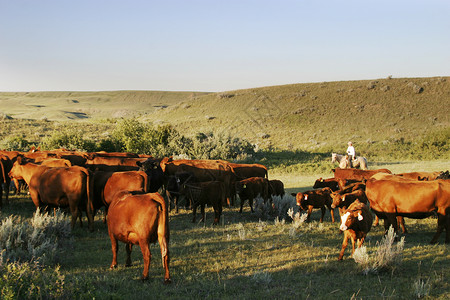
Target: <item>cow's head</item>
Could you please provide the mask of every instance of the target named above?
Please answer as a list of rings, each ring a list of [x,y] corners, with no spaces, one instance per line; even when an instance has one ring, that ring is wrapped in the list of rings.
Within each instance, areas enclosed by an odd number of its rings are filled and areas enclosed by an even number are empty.
[[[364,220],[364,218],[360,209],[356,209],[354,210],[347,210],[341,218],[341,222],[340,229],[342,231],[344,231],[355,225],[358,222],[360,222]]]
[[[14,163],[12,168],[8,174],[8,175],[11,179],[22,180],[23,178],[23,174],[22,176],[23,170],[23,166],[28,162],[22,156],[18,156],[16,161]]]
[[[299,206],[301,210],[307,210],[307,204],[309,196],[308,194],[299,192],[296,196],[296,200],[297,206]]]
[[[343,196],[336,192],[332,192],[334,193],[331,193],[332,203],[331,207],[333,208],[340,207],[342,204],[345,198]]]

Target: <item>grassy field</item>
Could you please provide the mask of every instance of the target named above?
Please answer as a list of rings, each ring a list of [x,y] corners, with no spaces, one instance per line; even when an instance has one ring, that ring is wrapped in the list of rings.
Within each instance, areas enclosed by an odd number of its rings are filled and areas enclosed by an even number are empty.
[[[191,223],[191,211],[170,212],[171,239],[170,244],[172,285],[163,286],[163,271],[158,244],[151,246],[152,256],[149,282],[141,283],[140,278],[143,267],[142,256],[138,247],[134,247],[132,256],[133,266],[124,268],[125,248],[121,243],[119,250],[119,269],[109,271],[112,255],[106,225],[102,223],[100,214],[95,217],[95,233],[89,233],[86,228],[75,227],[73,247],[64,251],[59,260],[65,283],[65,289],[71,290],[73,297],[80,299],[218,299],[259,299],[263,298],[292,299],[413,299],[422,293],[427,293],[429,299],[448,299],[450,295],[450,254],[448,245],[443,245],[444,235],[436,246],[428,244],[436,228],[436,219],[432,218],[421,220],[406,219],[409,232],[406,236],[402,262],[391,270],[377,274],[364,275],[347,250],[343,261],[337,261],[343,236],[338,233],[338,223],[332,223],[328,211],[322,224],[318,222],[320,212],[314,211],[311,223],[303,223],[296,229],[292,223],[261,219],[247,208],[240,215],[237,208],[225,208],[220,226],[212,226],[213,214],[211,209],[207,209],[206,223]],[[11,214],[20,215],[26,218],[31,217],[34,207],[28,196],[12,196],[11,204],[5,207],[1,213],[2,219]],[[317,176],[298,176],[294,174],[268,172],[270,177],[283,179],[289,192],[310,188]],[[380,163],[379,167],[387,167],[396,172],[443,169],[449,162],[412,162],[384,165]],[[373,255],[385,231],[379,226],[372,228],[366,244],[369,255]]]
[[[344,153],[347,140],[352,140],[361,154],[369,157],[369,169],[388,168],[394,173],[414,171],[442,171],[450,169],[450,154],[446,138],[450,125],[450,77],[429,78],[389,78],[365,81],[329,82],[268,87],[218,93],[123,91],[111,92],[70,92],[0,93],[0,142],[12,137],[22,137],[36,146],[45,138],[69,128],[84,131],[83,139],[94,140],[111,135],[117,120],[131,118],[155,124],[170,124],[184,135],[194,135],[200,132],[226,133],[246,139],[257,147],[257,161],[268,166],[270,179],[282,179],[288,194],[311,189],[315,179],[332,177],[331,151]],[[272,219],[262,219],[246,207],[242,215],[237,208],[225,208],[220,226],[212,226],[212,210],[208,208],[206,224],[191,223],[191,211],[170,212],[171,239],[170,243],[172,284],[164,287],[159,245],[153,245],[149,282],[143,283],[139,280],[143,266],[141,251],[134,246],[132,267],[124,268],[125,248],[122,244],[119,251],[119,269],[109,271],[112,255],[106,226],[97,214],[94,233],[89,233],[86,228],[75,227],[73,248],[64,250],[59,259],[68,298],[87,299],[258,299],[262,298],[291,299],[414,299],[425,294],[428,299],[450,299],[450,253],[442,235],[437,245],[428,244],[436,228],[436,219],[406,220],[409,232],[406,236],[402,262],[391,270],[374,275],[363,275],[359,266],[350,257],[348,248],[343,262],[337,262],[343,236],[338,233],[338,223],[330,223],[330,216],[326,213],[324,224],[318,223],[319,211],[314,211],[311,223],[303,223],[297,228],[290,222],[277,222]],[[12,196],[11,204],[4,207],[0,213],[1,219],[15,214],[29,219],[35,210],[29,196]],[[369,255],[373,255],[385,230],[375,226],[370,233],[366,244]],[[408,149],[429,155],[433,160],[410,160],[408,154]],[[393,155],[399,151],[401,160]]]

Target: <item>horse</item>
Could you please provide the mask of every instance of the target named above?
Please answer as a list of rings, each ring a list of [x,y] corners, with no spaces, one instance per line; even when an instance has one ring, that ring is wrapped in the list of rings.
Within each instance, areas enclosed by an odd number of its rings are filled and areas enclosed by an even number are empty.
[[[349,168],[353,165],[353,168],[360,168],[364,170],[367,170],[367,160],[365,157],[359,156],[352,160],[352,162],[350,165],[350,161],[347,155],[341,155],[336,153],[332,153],[332,162],[338,162],[340,168]]]

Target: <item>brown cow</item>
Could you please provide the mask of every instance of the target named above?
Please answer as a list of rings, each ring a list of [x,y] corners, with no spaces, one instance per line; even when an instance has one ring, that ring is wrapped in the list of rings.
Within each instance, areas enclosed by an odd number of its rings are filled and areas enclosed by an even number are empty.
[[[131,257],[132,245],[139,245],[143,254],[144,268],[142,276],[142,280],[148,280],[149,276],[149,269],[151,258],[151,253],[149,247],[149,243],[156,243],[157,239],[160,246],[163,265],[165,270],[164,279],[164,283],[170,283],[169,264],[170,260],[168,244],[170,235],[169,228],[169,219],[166,204],[164,200],[159,193],[138,194],[125,191],[116,194],[109,208],[107,219],[108,231],[111,241],[113,257],[110,269],[117,268],[117,264],[118,240],[125,242],[127,255],[126,266],[131,266]]]
[[[331,206],[333,208],[338,208],[341,219],[346,210],[351,204],[357,200],[361,202],[361,203],[368,204],[368,201],[364,191],[362,190],[355,190],[355,191],[348,193],[342,194],[337,194],[333,193],[331,196],[332,196],[333,202]]]
[[[320,178],[316,180],[313,186],[314,189],[329,187],[332,191],[336,191],[339,190],[340,187],[339,182],[336,178],[328,178],[326,179]]]
[[[369,179],[372,176],[377,173],[385,173],[392,174],[390,170],[386,169],[368,170],[362,170],[350,168],[345,169],[337,168],[332,170],[334,173],[334,178],[345,180],[351,179],[361,181]]]
[[[284,186],[283,182],[279,180],[269,180],[269,195],[272,196],[278,196],[283,197],[285,193]]]
[[[226,203],[225,190],[224,183],[219,181],[211,181],[207,182],[191,183],[186,183],[180,186],[180,195],[184,195],[192,204],[193,214],[193,218],[192,222],[196,223],[196,216],[197,206],[199,206],[200,204],[202,217],[201,221],[205,223],[205,205],[207,204],[213,207],[215,216],[213,224],[216,225],[219,223],[220,217],[222,213],[222,205]]]
[[[429,181],[437,179],[437,177],[443,172],[410,172],[406,173],[403,173],[395,174],[396,176],[400,176],[407,179],[418,180],[424,180]]]
[[[33,202],[37,209],[46,206],[69,207],[71,212],[72,218],[71,225],[73,229],[77,218],[81,216],[81,211],[85,209],[87,214],[89,230],[93,232],[93,207],[92,203],[93,189],[89,173],[85,168],[77,166],[65,168],[55,168],[28,163],[23,163],[21,158],[19,157],[8,175],[11,177],[25,180],[29,187],[29,191]]]
[[[358,248],[362,245],[367,234],[370,230],[372,225],[372,215],[369,209],[365,204],[360,202],[357,200],[348,207],[348,208],[343,215],[341,221],[340,230],[344,232],[344,237],[341,250],[339,255],[338,260],[342,260],[344,255],[345,250],[348,244],[348,240],[350,237],[352,244],[352,256],[355,251],[355,241],[357,241]]]
[[[442,231],[446,230],[446,235],[445,242],[450,243],[450,182],[445,180],[423,181],[390,179],[388,175],[382,179],[371,178],[366,183],[366,194],[370,204],[371,208],[379,218],[385,219],[385,230],[387,231],[392,224],[397,231],[397,221],[396,216],[400,216],[419,219],[427,217],[437,212],[438,216],[438,228],[436,233],[430,243],[436,243]]]
[[[111,174],[108,178],[105,184],[103,192],[103,200],[106,207],[107,207],[111,204],[115,197],[115,194],[124,191],[129,191],[148,192],[148,178],[147,174],[143,171],[129,171],[125,172],[115,172]]]
[[[173,176],[179,173],[186,172],[192,174],[198,182],[215,181],[220,181],[224,183],[226,195],[228,203],[231,203],[232,184],[234,181],[235,176],[232,169],[226,161],[220,160],[173,160],[172,157],[162,159],[160,163],[162,169],[166,177]]]
[[[48,158],[43,160],[39,163],[41,166],[56,167],[71,167],[72,165],[72,164],[69,160],[65,159],[55,158]]]
[[[264,199],[264,203],[266,203],[269,197],[268,190],[268,181],[266,178],[256,177],[246,179],[242,180],[235,183],[235,188],[240,198],[240,213],[242,213],[244,201],[248,200],[251,211],[253,214],[253,200],[259,195]]]
[[[0,208],[2,208],[3,202],[2,200],[3,196],[3,185],[5,188],[5,203],[8,204],[9,202],[9,188],[11,181],[11,179],[8,173],[9,173],[12,168],[13,164],[11,160],[8,156],[1,154],[0,155],[0,204]]]
[[[259,164],[244,164],[232,163],[228,163],[228,164],[233,170],[238,180],[241,180],[253,177],[257,177],[268,178],[268,173],[267,169],[268,168],[263,165]]]
[[[299,207],[301,211],[307,211],[307,222],[311,221],[310,220],[310,216],[312,212],[313,208],[321,208],[321,216],[320,221],[322,224],[325,213],[327,206],[330,211],[333,224],[335,221],[333,208],[331,207],[332,201],[331,196],[332,190],[327,187],[321,189],[311,190],[297,193],[296,198],[296,202]]]

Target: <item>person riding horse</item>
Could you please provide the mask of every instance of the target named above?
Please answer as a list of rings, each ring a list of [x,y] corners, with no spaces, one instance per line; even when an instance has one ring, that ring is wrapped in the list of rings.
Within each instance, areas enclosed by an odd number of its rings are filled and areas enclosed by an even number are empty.
[[[350,164],[350,167],[353,167],[353,159],[357,158],[356,157],[355,150],[353,146],[351,141],[349,141],[348,144],[347,152],[349,164]]]

